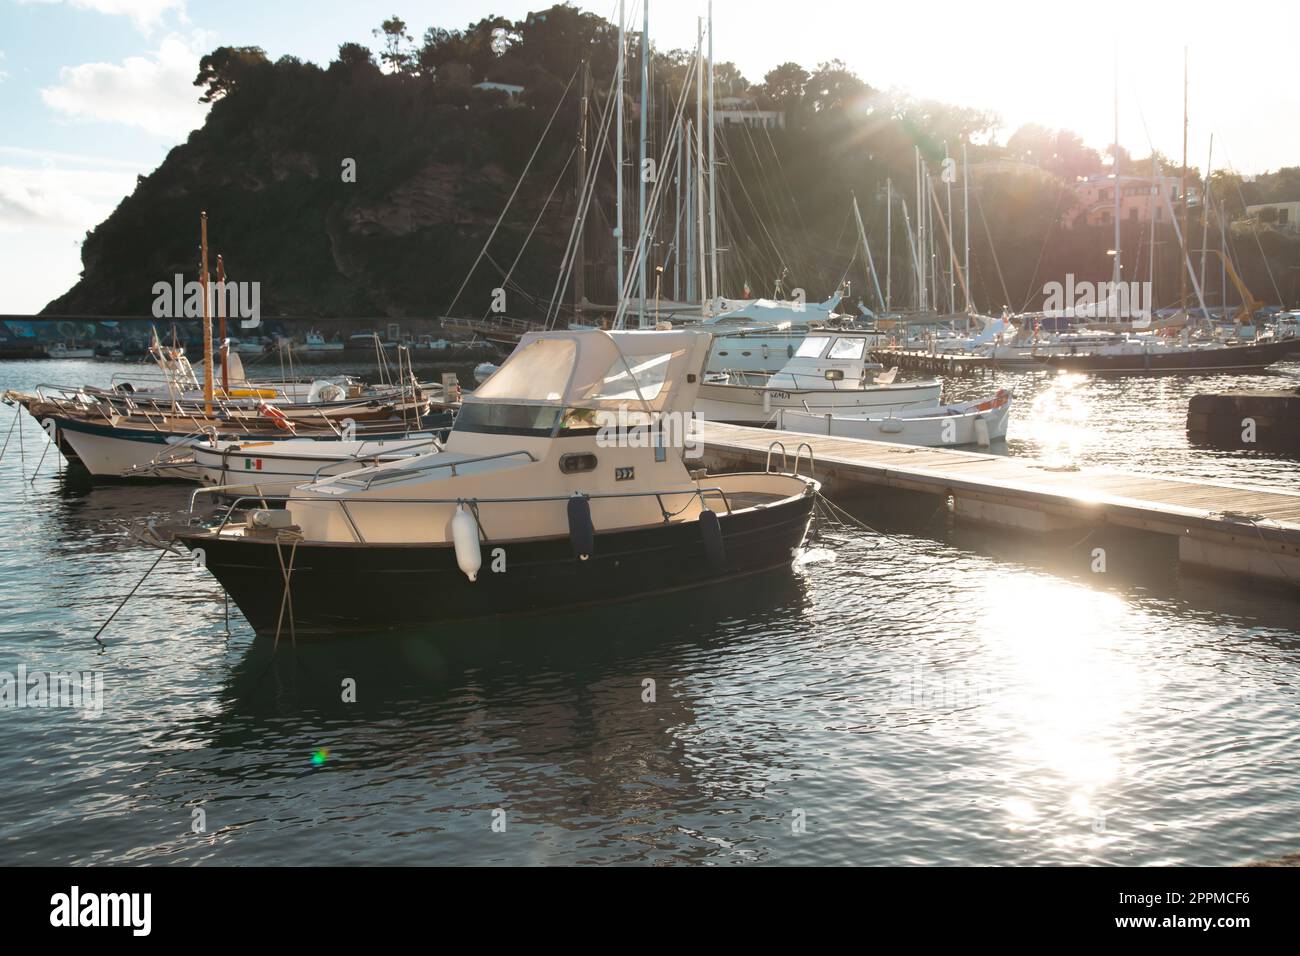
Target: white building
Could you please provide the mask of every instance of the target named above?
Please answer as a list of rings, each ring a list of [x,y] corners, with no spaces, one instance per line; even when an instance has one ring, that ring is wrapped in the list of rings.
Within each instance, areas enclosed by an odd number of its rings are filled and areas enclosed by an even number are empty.
[[[1250,205],[1246,207],[1247,216],[1253,220],[1270,224],[1287,231],[1300,231],[1300,201],[1290,201]]]
[[[507,95],[508,105],[519,105],[521,95],[525,92],[525,86],[486,81],[474,85],[475,89],[501,92]]]
[[[742,97],[720,97],[715,100],[714,113],[714,126],[721,127],[736,125],[742,125],[754,128],[762,128],[775,129],[784,127],[784,115],[782,111],[757,109],[754,102]]]

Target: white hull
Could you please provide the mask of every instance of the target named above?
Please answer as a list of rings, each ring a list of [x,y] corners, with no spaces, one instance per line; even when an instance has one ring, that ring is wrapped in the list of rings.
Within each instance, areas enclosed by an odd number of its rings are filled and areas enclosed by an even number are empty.
[[[81,462],[93,476],[104,478],[121,478],[133,469],[142,468],[154,461],[155,457],[171,448],[183,447],[187,442],[181,441],[164,443],[143,439],[95,434],[64,428],[59,433],[68,443],[76,453]],[[169,469],[164,477],[198,479],[198,471],[191,467]]]
[[[942,385],[937,381],[919,382],[861,388],[791,390],[763,387],[706,383],[701,386],[694,411],[706,420],[742,424],[765,424],[773,421],[782,410],[809,411],[819,415],[827,411],[842,412],[857,410],[882,412],[937,407]]]
[[[983,445],[989,442],[1005,439],[1011,405],[1010,394],[1000,393],[987,399],[918,412],[904,412],[894,416],[838,414],[811,414],[801,410],[780,412],[776,423],[778,428],[802,433],[933,447],[951,447],[965,445]],[[980,420],[984,423],[983,430],[976,424]]]
[[[193,448],[199,482],[209,487],[222,487],[232,494],[288,495],[298,485],[323,477],[335,475],[434,451],[436,447],[432,435],[401,439],[358,441],[320,441],[302,440],[247,442],[200,443]]]

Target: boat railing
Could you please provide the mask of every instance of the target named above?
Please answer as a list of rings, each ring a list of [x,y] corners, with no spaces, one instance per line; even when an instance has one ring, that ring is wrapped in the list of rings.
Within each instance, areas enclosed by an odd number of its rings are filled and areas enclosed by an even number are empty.
[[[359,452],[345,458],[325,462],[315,469],[311,480],[314,482],[320,480],[320,473],[323,469],[344,463],[374,461],[377,465],[379,458],[383,453],[382,449],[368,453]],[[428,439],[407,444],[400,450],[404,452],[427,445],[433,445],[435,450],[441,451],[441,446],[435,436],[430,436]],[[339,477],[363,469],[356,469],[348,472],[340,473]]]
[[[765,473],[778,473],[791,474],[796,477],[800,477],[800,469],[803,453],[806,449],[808,456],[809,478],[813,474],[815,467],[814,450],[808,442],[801,442],[796,449],[793,471],[789,470],[786,446],[781,440],[774,440],[769,445],[765,465]],[[780,472],[773,472],[772,466],[773,451],[780,448],[781,460],[781,468]]]
[[[343,479],[362,471],[371,471],[364,483],[363,490],[368,490],[375,481],[383,482],[397,480],[413,474],[449,467],[451,477],[458,477],[457,467],[470,464],[475,464],[493,460],[524,456],[531,462],[535,463],[538,459],[525,449],[488,455],[461,458],[448,461],[438,461],[435,456],[429,456],[430,460],[426,462],[417,462],[385,472],[363,469],[335,477]]]
[[[511,504],[535,504],[553,502],[566,502],[576,496],[592,499],[656,498],[666,523],[673,514],[679,514],[687,505],[675,512],[668,512],[663,499],[677,497],[700,498],[702,503],[706,496],[720,498],[728,516],[733,512],[725,490],[719,486],[696,487],[682,489],[626,492],[596,492],[553,495],[488,498],[457,497],[433,498],[296,498],[288,494],[275,495],[247,494],[234,498],[226,508],[218,525],[208,528],[215,534],[220,534],[230,522],[235,512],[245,509],[247,503],[261,503],[262,508],[268,508],[271,501],[286,505],[291,501],[338,505],[358,543],[367,544],[348,506],[362,504],[419,504],[470,505],[476,508],[482,505]],[[248,483],[223,486],[214,486],[198,489],[192,493],[190,511],[193,516],[198,495],[250,488]]]

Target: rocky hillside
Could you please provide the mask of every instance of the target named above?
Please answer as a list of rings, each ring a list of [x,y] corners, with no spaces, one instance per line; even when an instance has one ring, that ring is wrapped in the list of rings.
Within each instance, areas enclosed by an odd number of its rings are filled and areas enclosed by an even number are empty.
[[[230,279],[260,282],[263,315],[432,317],[446,312],[540,139],[536,160],[497,236],[453,312],[482,315],[536,221],[537,230],[508,283],[510,315],[539,315],[546,309],[574,216],[582,63],[589,69],[589,135],[594,156],[615,60],[616,30],[599,17],[559,5],[518,22],[490,17],[459,31],[429,30],[417,45],[396,16],[383,24],[380,55],[351,42],[324,68],[288,56],[272,64],[257,47],[221,48],[203,58],[195,95],[213,103],[208,119],[85,238],[82,279],[44,310],[54,314],[149,315],[156,281],[197,276],[199,212],[209,212],[211,249],[224,255]],[[719,139],[719,200],[723,295],[769,294],[777,280],[821,299],[845,276],[874,304],[852,217],[851,196],[858,196],[883,284],[885,184],[890,179],[916,216],[912,157],[919,146],[937,177],[946,152],[969,140],[971,164],[1006,160],[972,180],[972,284],[977,306],[988,311],[1042,307],[1042,285],[1070,273],[1092,281],[1110,276],[1111,228],[1082,226],[1075,217],[1074,178],[1104,172],[1105,160],[1070,132],[1023,127],[1000,146],[994,114],[882,92],[834,59],[810,71],[786,62],[752,85],[727,62],[715,67],[718,92],[783,114],[784,128],[730,127]],[[1295,305],[1300,242],[1266,226],[1234,237],[1236,257],[1256,297]],[[607,130],[587,236],[586,289],[593,301],[612,301],[613,133]],[[668,141],[673,108],[693,71],[686,51],[655,51],[650,68],[656,89],[649,124],[654,145]],[[1249,183],[1215,174],[1214,188],[1234,219],[1245,202],[1300,197],[1300,170],[1290,169]],[[1178,245],[1167,223],[1157,238],[1157,305],[1172,305],[1179,283]],[[915,286],[899,205],[894,211],[893,273],[895,293]],[[1145,278],[1146,226],[1124,223],[1125,274]],[[651,260],[671,263],[672,200]],[[636,204],[635,159],[627,168],[629,233]],[[639,125],[633,83],[628,95],[628,143]],[[484,81],[524,88],[519,97],[477,87]],[[946,267],[947,248],[939,231],[935,259]],[[663,295],[672,294],[670,263]],[[1126,169],[1151,168],[1141,158]]]

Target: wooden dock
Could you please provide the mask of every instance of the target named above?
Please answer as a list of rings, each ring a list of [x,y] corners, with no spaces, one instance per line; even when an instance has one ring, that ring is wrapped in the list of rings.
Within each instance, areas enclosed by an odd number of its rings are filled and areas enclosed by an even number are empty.
[[[985,356],[962,353],[943,353],[912,349],[873,348],[869,351],[873,359],[886,367],[896,366],[903,370],[928,374],[961,375],[982,375],[999,367],[995,361]]]
[[[1059,470],[1034,459],[848,439],[707,422],[702,424],[705,464],[712,470],[765,468],[773,441],[784,444],[787,465],[793,468],[797,447],[804,443],[813,450],[813,476],[823,482],[826,493],[879,487],[951,497],[955,514],[961,519],[1030,532],[1072,531],[1109,524],[1177,537],[1180,561],[1186,564],[1300,587],[1300,494],[1096,468]],[[780,465],[780,449],[772,453],[773,468]],[[807,474],[808,456],[805,449],[800,469]]]

